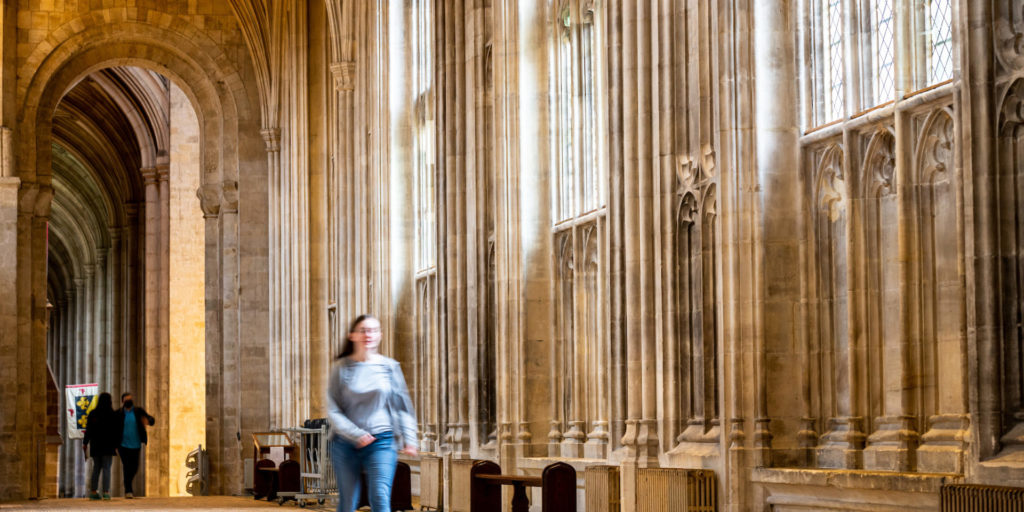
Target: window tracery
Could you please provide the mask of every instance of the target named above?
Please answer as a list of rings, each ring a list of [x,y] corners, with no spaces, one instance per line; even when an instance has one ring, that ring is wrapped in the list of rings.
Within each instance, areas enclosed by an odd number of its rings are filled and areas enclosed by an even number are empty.
[[[555,285],[555,340],[552,357],[553,401],[551,428],[548,437],[550,455],[581,457],[585,455],[603,456],[608,439],[608,425],[604,392],[604,358],[600,349],[605,333],[602,310],[606,271],[604,267],[606,211],[605,189],[596,142],[598,124],[597,101],[596,9],[593,0],[563,0],[557,4],[554,35],[556,124],[557,142],[552,200]]]

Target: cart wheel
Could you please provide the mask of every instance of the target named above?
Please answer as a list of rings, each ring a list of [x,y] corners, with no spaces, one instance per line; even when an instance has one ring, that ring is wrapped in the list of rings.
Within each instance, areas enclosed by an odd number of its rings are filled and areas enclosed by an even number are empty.
[[[278,501],[279,506],[283,506],[286,500],[284,497],[280,497],[279,496]]]
[[[325,501],[324,497],[317,500],[317,501],[319,505],[323,505]]]
[[[304,508],[306,507],[306,503],[304,500],[300,500],[298,504],[300,508]]]

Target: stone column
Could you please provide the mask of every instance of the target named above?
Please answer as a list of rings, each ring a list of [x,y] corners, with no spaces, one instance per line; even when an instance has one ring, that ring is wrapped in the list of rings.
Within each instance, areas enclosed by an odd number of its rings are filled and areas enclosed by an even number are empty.
[[[108,352],[110,343],[109,337],[107,316],[109,309],[109,303],[107,295],[107,281],[108,277],[107,258],[109,248],[101,246],[97,248],[93,297],[93,310],[95,315],[93,348],[94,376],[95,382],[99,384],[100,392],[111,390],[108,370],[109,356]]]
[[[145,198],[144,214],[145,222],[144,235],[145,259],[143,268],[144,282],[144,339],[140,345],[137,360],[140,360],[139,384],[142,390],[136,392],[135,400],[156,415],[159,406],[156,399],[160,392],[158,385],[162,374],[160,365],[158,328],[160,301],[159,287],[160,265],[159,251],[160,229],[160,205],[159,186],[157,182],[157,172],[155,168],[145,168],[140,171],[143,178]],[[141,496],[149,488],[147,484],[150,473],[147,456],[140,461],[140,470],[144,477],[139,479],[142,489],[136,489]],[[158,438],[151,430],[148,450],[155,445]],[[166,417],[157,417],[158,420],[166,421]]]
[[[222,318],[222,400],[223,422],[222,431],[223,467],[227,468],[223,481],[232,483],[235,487],[222,489],[226,493],[232,494],[242,492],[242,448],[252,441],[244,437],[254,428],[260,428],[252,419],[253,415],[246,415],[245,400],[250,399],[242,388],[243,381],[242,370],[248,368],[242,364],[247,360],[242,351],[239,305],[239,266],[238,183],[234,181],[221,182],[220,233],[221,280],[220,299]],[[253,362],[267,360],[253,354]],[[269,371],[269,366],[261,366],[262,371]]]
[[[230,480],[226,474],[229,470],[224,462],[232,445],[226,437],[231,433],[225,427],[229,420],[224,415],[224,405],[225,381],[223,377],[223,339],[221,329],[221,275],[219,271],[220,255],[220,242],[219,217],[221,202],[220,185],[207,183],[200,186],[198,192],[205,225],[205,296],[206,312],[205,316],[206,362],[206,444],[210,461],[210,494],[226,494],[225,482]]]
[[[87,383],[86,363],[87,359],[87,338],[83,335],[87,332],[86,313],[88,305],[88,298],[85,278],[76,276],[74,280],[75,292],[75,319],[74,338],[68,342],[73,346],[69,353],[69,362],[74,366],[73,377],[70,384],[80,384]],[[85,496],[85,461],[81,448],[81,439],[70,440],[70,455],[72,459],[74,468],[72,480],[74,489],[73,496]]]
[[[282,171],[280,149],[280,129],[270,128],[261,131],[266,147],[268,164],[269,204],[270,217],[269,222],[269,301],[270,311],[268,345],[268,356],[270,372],[270,413],[271,423],[277,426],[282,416],[285,383],[281,374],[281,366],[284,355],[284,345],[291,328],[289,320],[291,309],[290,298],[286,288],[290,284],[287,279],[290,268],[288,264],[288,235],[293,227],[286,224],[284,204],[287,200],[288,183],[284,178]]]
[[[123,228],[118,227],[111,227],[108,231],[111,243],[107,274],[107,291],[106,295],[108,304],[107,327],[107,336],[105,340],[107,355],[105,370],[108,377],[107,388],[113,397],[115,405],[119,402],[119,397],[124,387],[123,382],[123,331],[124,277],[122,235]]]
[[[754,70],[757,87],[755,91],[756,141],[755,163],[763,191],[760,207],[749,212],[758,216],[762,235],[761,247],[755,247],[764,254],[755,264],[762,265],[764,285],[757,290],[763,299],[750,305],[755,316],[764,318],[762,331],[754,335],[754,376],[747,384],[753,391],[755,421],[754,444],[755,465],[764,466],[771,465],[770,453],[772,434],[768,428],[767,393],[769,371],[780,383],[805,372],[798,351],[772,358],[770,369],[766,367],[766,351],[776,354],[786,354],[799,321],[795,316],[801,304],[800,280],[793,278],[792,267],[799,259],[803,219],[799,159],[798,98],[796,65],[797,57],[794,29],[795,4],[754,3]],[[771,416],[787,427],[786,432],[798,432],[801,424],[801,414],[805,414],[807,398],[794,393],[788,402],[778,403],[785,397],[776,395],[779,411]],[[783,441],[788,449],[797,449],[797,439],[788,438]],[[779,344],[767,348],[766,343]]]
[[[97,348],[97,316],[96,269],[96,263],[89,263],[83,266],[84,283],[83,306],[83,320],[81,337],[82,341],[79,357],[81,358],[83,370],[82,376],[84,380],[80,383],[96,383],[98,375]]]
[[[150,445],[147,446],[149,462],[147,466],[150,470],[157,469],[147,480],[153,487],[147,486],[145,493],[152,496],[168,496],[170,464],[169,458],[170,442],[169,431],[170,341],[169,337],[170,239],[170,198],[169,163],[167,157],[158,157],[156,166],[159,196],[158,257],[158,294],[157,331],[156,335],[159,366],[158,373],[152,376],[156,381],[157,394],[146,398],[145,404],[159,421],[153,426],[150,435]]]
[[[21,180],[12,176],[14,168],[8,169],[0,168],[0,285],[5,292],[0,295],[0,372],[8,382],[19,375],[18,370],[17,346],[19,341],[17,334],[18,322],[18,298],[16,293],[18,280],[18,246],[19,242],[18,209],[18,199]],[[10,482],[0,483],[0,499],[11,497],[21,497],[24,490],[21,486],[24,476],[12,474],[23,469],[21,465],[17,465],[9,470],[0,470],[0,476],[9,476]],[[0,425],[5,433],[15,429],[16,406],[12,403],[0,404]],[[16,461],[18,446],[12,441],[4,441],[0,449],[0,462]],[[5,392],[1,395],[5,400],[15,398]]]
[[[139,203],[129,203],[125,205],[127,224],[122,230],[124,250],[124,287],[118,291],[122,298],[122,314],[123,336],[121,340],[121,357],[115,361],[121,365],[121,378],[119,395],[124,392],[142,392],[141,372],[144,368],[144,360],[138,355],[145,353],[139,349],[144,343],[144,324],[139,323],[145,315],[144,289],[141,285],[140,272],[144,258],[140,252],[139,217]]]
[[[67,422],[65,413],[66,407],[66,397],[64,387],[72,383],[72,366],[71,353],[75,329],[74,316],[76,309],[74,289],[69,282],[69,286],[64,292],[64,298],[61,305],[61,329],[57,368],[59,377],[60,417],[59,431],[64,439],[60,451],[59,481],[58,497],[71,497],[74,493],[74,460],[72,456],[72,444],[68,436]]]

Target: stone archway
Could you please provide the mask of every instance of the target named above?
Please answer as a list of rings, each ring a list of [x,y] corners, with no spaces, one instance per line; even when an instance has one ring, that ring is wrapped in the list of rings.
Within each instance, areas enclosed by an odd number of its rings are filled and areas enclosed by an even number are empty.
[[[0,306],[0,324],[6,332],[0,347],[23,346],[4,361],[19,389],[0,391],[0,416],[13,419],[14,439],[0,447],[0,462],[11,462],[10,469],[0,469],[0,476],[9,476],[7,486],[0,485],[0,498],[41,496],[45,457],[29,448],[40,444],[45,417],[45,384],[46,230],[53,194],[51,170],[51,128],[53,111],[66,92],[86,75],[106,67],[132,65],[160,73],[181,87],[199,117],[201,185],[198,193],[205,221],[206,385],[207,443],[211,460],[212,492],[235,492],[241,489],[241,466],[239,444],[243,430],[251,431],[261,421],[258,409],[243,422],[240,331],[242,322],[240,289],[243,278],[240,261],[247,256],[240,247],[239,218],[239,166],[253,169],[252,214],[258,219],[266,210],[259,198],[265,183],[265,154],[260,146],[258,112],[252,108],[255,96],[217,43],[183,18],[171,15],[145,18],[136,11],[122,8],[90,12],[53,31],[19,66],[17,125],[12,137],[5,137],[0,230],[0,239],[11,241],[16,255],[0,274],[17,284],[17,293]],[[167,411],[167,375],[163,375],[147,405],[157,414]],[[166,494],[166,462],[148,480],[157,484],[150,494]],[[153,430],[151,444],[166,442],[166,426]],[[254,152],[239,132],[256,133]],[[265,316],[257,294],[252,310]],[[255,375],[256,387],[267,377]]]

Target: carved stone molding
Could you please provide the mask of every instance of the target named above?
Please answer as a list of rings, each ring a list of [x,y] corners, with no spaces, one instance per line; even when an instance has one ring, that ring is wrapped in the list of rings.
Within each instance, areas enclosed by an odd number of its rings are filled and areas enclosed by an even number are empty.
[[[829,219],[833,222],[837,221],[845,209],[846,188],[844,183],[842,166],[843,156],[842,149],[837,146],[833,146],[825,151],[818,165],[815,179],[816,195],[816,204],[820,211],[827,213]]]
[[[197,196],[200,201],[200,205],[205,218],[214,218],[219,215],[221,204],[221,187],[214,184],[204,184],[197,189]]]
[[[356,74],[356,61],[340,61],[331,64],[330,69],[334,77],[336,90],[341,91],[353,91],[354,89]]]
[[[157,169],[154,167],[148,167],[140,169],[140,173],[143,179],[143,186],[156,185],[157,181]]]
[[[238,209],[238,181],[228,180],[223,182],[221,190],[223,199],[222,204],[223,213],[237,213]]]
[[[265,148],[268,153],[275,153],[280,151],[281,132],[279,128],[268,128],[260,131],[265,143]]]
[[[894,192],[895,166],[895,140],[889,128],[879,131],[872,136],[867,148],[866,155],[864,159],[864,178],[868,184],[868,197],[878,197],[887,195]]]
[[[863,432],[863,417],[837,417],[830,419],[830,430],[821,439],[817,452],[818,467],[826,468],[857,469],[862,468],[863,460],[863,450],[866,437]]]
[[[1014,71],[1024,68],[1024,5],[1008,0],[1003,0],[1010,2],[1015,11],[1011,12],[1011,17],[997,16],[994,20],[995,50],[996,60],[1005,71]]]

